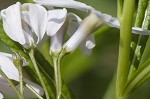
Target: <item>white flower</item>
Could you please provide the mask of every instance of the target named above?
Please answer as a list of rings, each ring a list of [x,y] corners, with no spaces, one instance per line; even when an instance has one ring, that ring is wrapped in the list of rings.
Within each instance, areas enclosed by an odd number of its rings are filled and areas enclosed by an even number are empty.
[[[17,69],[13,63],[12,55],[10,54],[0,52],[0,68],[6,75],[9,79],[19,82],[19,74]],[[16,94],[4,78],[0,75],[0,92],[5,96],[9,98],[14,98],[18,96]],[[30,81],[25,78],[24,77],[24,82],[33,88],[36,92],[42,96],[44,93],[43,89],[38,85]],[[25,88],[25,92],[24,90],[25,98],[36,98],[36,97],[29,89],[28,90],[26,86]],[[19,85],[17,85],[16,88],[19,89]],[[26,64],[25,60],[24,62],[23,62],[25,66]]]
[[[86,4],[78,2],[79,1],[67,0],[60,0],[62,1],[56,0],[33,0],[37,3],[47,6],[66,7],[64,8],[73,8],[92,13],[92,14],[89,15],[93,16],[91,15],[95,16],[98,20],[96,21],[101,21],[100,25],[96,26],[97,27],[92,26],[94,24],[96,24],[94,20],[93,24],[92,25],[86,23],[87,20],[83,22],[82,21],[78,16],[74,14],[70,15],[70,17],[68,17],[68,20],[71,20],[69,25],[67,26],[69,26],[69,30],[66,31],[73,32],[70,34],[73,34],[71,38],[65,43],[63,47],[65,48],[67,45],[70,46],[70,50],[66,49],[67,52],[70,52],[74,50],[82,43],[82,46],[80,46],[84,49],[86,49],[85,51],[86,53],[90,53],[91,52],[90,48],[91,50],[95,45],[94,35],[91,33],[93,32],[97,29],[96,28],[100,28],[98,26],[102,27],[100,26],[104,25],[102,24],[110,20],[111,16],[109,15],[103,14],[97,11],[96,11],[91,7],[86,5]],[[88,19],[92,20],[90,21],[91,23],[93,19],[89,18]],[[90,26],[91,26],[93,27],[91,28],[90,28]],[[55,44],[54,44],[55,46],[57,45]],[[94,27],[94,29],[93,29],[92,28]],[[59,34],[57,37],[58,38]],[[89,25],[90,25],[89,27],[88,25]],[[92,29],[91,31],[90,29],[91,29]],[[70,41],[70,45],[69,43]],[[82,22],[82,25],[81,23]],[[86,33],[87,32],[89,33]],[[55,37],[56,39],[56,36]]]
[[[54,52],[58,52],[56,53],[60,52],[60,51],[62,48],[64,35],[66,30],[66,26],[67,28],[66,24],[67,10],[65,9],[51,9],[53,10],[48,10],[48,19],[46,31],[47,35],[51,36],[50,37],[50,44],[51,42],[50,49],[50,54],[52,50],[53,53]]]
[[[89,12],[89,15],[86,17],[77,30],[69,40],[65,43],[63,47],[65,48],[67,52],[70,52],[76,49],[82,42],[85,42],[87,48],[91,49],[92,48],[95,46],[94,40],[92,34],[90,33],[94,32],[104,24],[106,24],[112,27],[120,28],[120,24],[118,19],[111,16],[107,14],[101,13],[101,12],[96,10],[93,8],[92,7],[80,2],[72,0],[33,0],[37,3],[42,4],[40,5],[51,6],[57,7],[72,8],[77,9],[83,11]],[[135,27],[133,27],[132,30],[132,32],[136,34],[149,35],[150,33],[150,31],[149,30],[145,30],[141,28]],[[93,16],[93,18],[90,18],[90,16]],[[97,22],[100,22],[100,24],[97,24]],[[83,40],[85,40],[88,39],[86,42]]]
[[[65,9],[56,9],[54,10],[49,10],[48,12],[48,16],[47,31],[47,35],[51,36],[50,37],[51,44],[50,49],[50,54],[52,54],[52,52],[57,53],[59,53],[62,49],[62,47],[64,43],[64,37],[66,32],[69,36],[72,36],[73,34],[77,29],[81,23],[82,21],[82,19],[75,14],[73,13],[67,13],[67,10]],[[95,36],[91,35],[90,35],[82,45],[87,45],[84,47],[82,47],[82,49],[84,48],[86,53],[87,53],[89,49],[91,49],[95,46],[93,37]]]
[[[18,42],[26,48],[28,48],[32,45],[30,44],[36,44],[40,42],[38,41],[41,41],[45,33],[46,29],[47,16],[47,12],[45,8],[37,4],[31,4],[29,3],[21,5],[18,1],[17,3],[8,7],[8,8],[1,11],[1,15],[3,20],[3,26],[6,33],[11,39],[17,42]]]
[[[99,16],[100,20],[104,20],[106,24],[107,24],[112,27],[116,27],[119,28],[120,26],[119,20],[118,19],[111,16],[107,14],[104,14],[99,11],[97,11],[93,8],[92,7],[85,4],[81,2],[73,0],[32,0],[35,1],[37,3],[42,4],[40,5],[50,6],[59,7],[68,8],[72,8],[84,11],[88,11],[90,12],[94,11],[96,15],[97,14]],[[146,35],[150,35],[150,31],[148,30],[143,29],[138,27],[133,27],[132,29],[133,33],[138,34]]]
[[[94,41],[93,38],[93,36],[91,36],[91,32],[92,33],[98,28],[103,25],[103,22],[100,20],[99,19],[95,14],[92,13],[84,19],[76,31],[69,40],[65,43],[63,47],[64,47],[64,49],[68,52],[70,52],[76,49],[89,35],[90,37],[91,38],[87,40],[86,44],[87,48],[91,49],[92,48],[95,46],[94,43],[91,42]]]

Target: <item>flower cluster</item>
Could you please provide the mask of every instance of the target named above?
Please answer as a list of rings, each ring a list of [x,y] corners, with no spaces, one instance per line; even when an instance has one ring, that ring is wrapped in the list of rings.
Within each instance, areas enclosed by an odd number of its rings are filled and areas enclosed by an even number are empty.
[[[3,22],[3,27],[6,33],[10,38],[16,42],[20,43],[24,48],[25,49],[29,49],[33,46],[38,46],[39,43],[43,43],[47,37],[50,37],[50,54],[59,54],[62,52],[68,53],[74,51],[77,47],[81,45],[85,50],[85,53],[88,54],[92,51],[90,50],[95,47],[94,34],[93,35],[94,32],[105,24],[110,25],[108,26],[119,28],[120,26],[119,20],[107,14],[104,14],[85,4],[77,1],[71,0],[34,0],[37,4],[26,3],[21,5],[22,4],[18,2],[1,11],[1,15]],[[19,82],[19,76],[18,71],[14,64],[12,60],[12,56],[10,54],[0,53],[0,69],[7,75],[9,79],[14,80]],[[7,96],[14,96],[13,92],[4,78],[0,75],[0,87],[6,87],[4,88],[0,88],[1,89],[5,89],[10,91],[11,92],[4,91],[6,90],[2,90],[0,91],[4,94],[10,94]],[[29,81],[25,78],[24,77],[24,82],[32,87],[38,94],[43,95],[43,89],[39,86],[30,81]],[[87,16],[82,20],[79,16],[74,13],[69,12],[68,13],[67,8],[71,8],[83,11],[87,13]],[[144,30],[140,28],[136,27],[132,27],[132,32],[137,34],[148,35],[150,34],[150,30]],[[26,88],[25,90],[25,96],[30,97],[30,98],[34,97]],[[66,33],[67,34],[71,37],[65,42],[64,38],[65,38]],[[54,7],[60,7],[56,9]]]
[[[106,14],[104,14],[85,4],[77,1],[69,0],[34,0],[34,1],[39,4],[34,4],[26,3],[22,5],[18,2],[15,4],[1,11],[1,17],[2,15],[4,29],[7,35],[13,40],[20,43],[20,44],[24,46],[24,48],[29,48],[34,44],[38,44],[43,38],[46,32],[46,34],[51,37],[50,38],[51,42],[50,51],[55,52],[59,52],[63,49],[67,50],[65,51],[70,52],[76,49],[84,41],[84,45],[87,49],[91,49],[95,46],[94,37],[92,33],[94,32],[104,24],[108,24],[109,26],[119,28],[120,24],[118,19]],[[66,8],[72,8],[87,12],[88,16],[82,21],[80,17],[73,13],[67,12]],[[140,28],[136,27],[133,27],[133,33],[142,34],[142,33],[146,35],[150,33],[148,30],[144,30]],[[64,37],[65,33],[71,34],[71,36],[69,40],[64,44]],[[61,7],[64,9],[55,9],[52,7]],[[42,5],[46,6],[47,9],[41,6]]]

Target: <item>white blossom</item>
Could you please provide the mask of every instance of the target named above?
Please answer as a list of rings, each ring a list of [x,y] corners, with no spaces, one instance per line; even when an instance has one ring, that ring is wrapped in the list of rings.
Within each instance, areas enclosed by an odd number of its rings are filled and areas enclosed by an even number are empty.
[[[90,33],[95,31],[99,28],[104,24],[106,24],[112,27],[120,28],[120,24],[118,19],[113,17],[110,15],[102,13],[101,12],[96,10],[93,8],[92,7],[80,2],[72,0],[33,0],[37,3],[42,4],[40,5],[51,6],[57,7],[70,8],[77,9],[83,11],[89,12],[90,13],[84,20],[77,30],[69,40],[64,44],[64,48],[66,48],[66,50],[70,52],[71,51],[75,50],[75,48],[81,44],[83,40],[87,39],[88,37],[89,39],[88,35],[92,34]],[[136,34],[149,35],[150,33],[150,31],[148,30],[143,29],[138,27],[132,27],[132,32]],[[86,44],[87,48],[92,48],[96,45],[92,42],[93,36],[91,39],[87,40]],[[96,26],[96,21],[95,23],[91,21],[97,20],[97,22],[101,21],[101,24]],[[93,17],[94,15],[96,19],[89,18],[93,13]],[[95,26],[90,25],[92,24],[94,23]],[[91,22],[93,23],[89,23],[88,23],[89,20]],[[88,20],[87,19],[88,17]]]
[[[29,47],[33,44],[38,44],[42,39],[45,33],[46,29],[47,16],[47,12],[45,8],[37,4],[34,4],[26,3],[22,5],[18,2],[17,3],[12,5],[5,9],[1,11],[1,15],[3,20],[3,26],[6,33],[11,39],[17,42],[18,42],[26,48],[31,48]]]

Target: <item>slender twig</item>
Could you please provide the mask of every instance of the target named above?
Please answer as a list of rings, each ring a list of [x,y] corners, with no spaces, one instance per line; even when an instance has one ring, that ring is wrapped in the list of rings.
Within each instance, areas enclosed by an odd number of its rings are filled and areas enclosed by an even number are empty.
[[[38,67],[34,56],[34,49],[32,47],[29,53],[29,55],[33,64],[34,67],[38,77],[45,92],[46,98],[46,99],[50,99],[47,88],[46,89],[46,84],[45,84],[43,79],[41,75]]]
[[[22,70],[22,66],[18,66],[19,77],[20,87],[20,92],[22,99],[24,99],[24,90],[23,77]]]
[[[39,95],[30,85],[26,84],[25,84],[28,89],[32,92],[40,99],[45,99]]]
[[[60,58],[58,57],[53,57],[54,68],[55,76],[56,90],[56,96],[57,98],[55,99],[60,99],[62,94],[62,81],[61,77],[60,64]]]
[[[12,81],[6,76],[4,72],[0,69],[0,73],[5,79],[15,92],[18,96],[20,98],[18,99],[22,99],[20,93],[16,88]]]

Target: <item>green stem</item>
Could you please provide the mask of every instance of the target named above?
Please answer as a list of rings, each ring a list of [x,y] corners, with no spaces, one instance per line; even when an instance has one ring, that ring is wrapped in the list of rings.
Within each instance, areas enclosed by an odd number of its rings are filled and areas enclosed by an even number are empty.
[[[22,70],[22,66],[18,66],[19,77],[20,87],[20,92],[22,99],[24,99],[24,91],[23,78]]]
[[[22,99],[20,93],[16,88],[15,86],[10,79],[6,76],[4,72],[0,69],[0,73],[5,79],[11,87],[16,93],[18,95],[19,99]]]
[[[32,92],[40,99],[45,99],[39,95],[32,87],[27,84],[26,83],[26,87]]]
[[[120,30],[120,39],[119,52],[118,67],[117,72],[116,89],[116,99],[126,99],[126,96],[122,96],[122,92],[127,81],[129,70],[129,66],[130,50],[131,35],[132,29],[133,14],[134,12],[135,0],[124,0],[124,4],[123,9],[122,17],[120,17],[120,21],[121,25]]]
[[[45,84],[40,72],[35,59],[34,56],[34,49],[31,48],[30,53],[29,51],[29,55],[33,64],[38,77],[45,92],[46,98],[46,99],[50,99],[47,88],[46,89],[46,84]]]
[[[123,4],[123,0],[118,0],[117,4],[117,8],[118,12],[117,10],[118,14],[117,12],[118,15],[116,16],[121,17],[122,16]]]
[[[55,76],[56,90],[56,99],[60,99],[62,94],[62,81],[61,77],[60,64],[61,58],[59,57],[53,57],[54,68]]]

